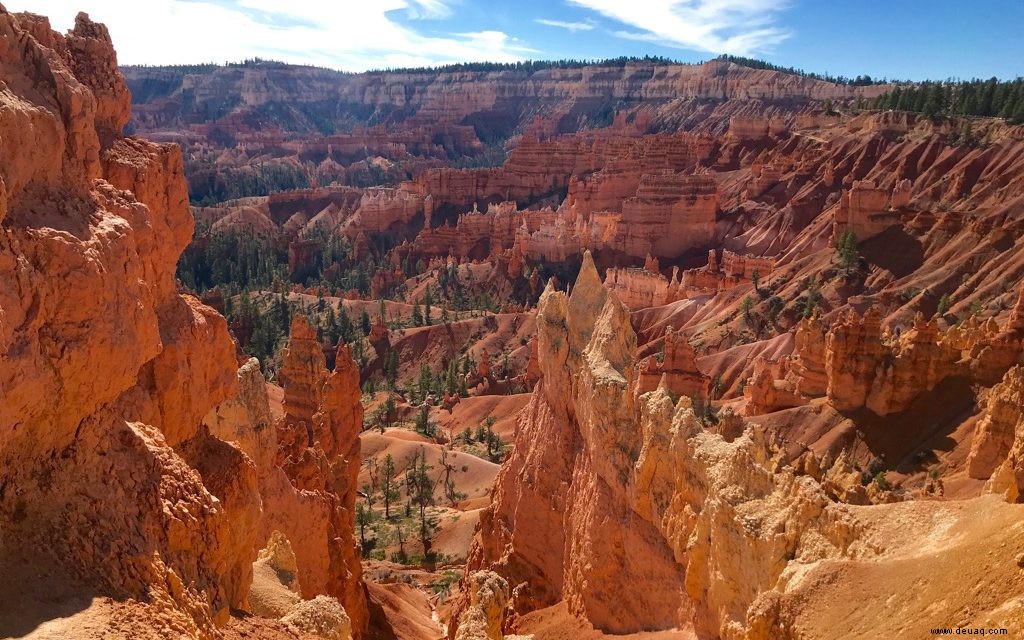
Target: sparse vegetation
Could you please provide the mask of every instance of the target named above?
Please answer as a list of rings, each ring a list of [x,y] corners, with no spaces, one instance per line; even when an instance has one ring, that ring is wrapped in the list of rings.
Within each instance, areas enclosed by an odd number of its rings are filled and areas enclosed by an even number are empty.
[[[937,313],[940,317],[945,316],[949,312],[951,305],[951,300],[949,294],[943,294],[940,298],[937,307]]]
[[[836,249],[836,256],[839,269],[842,274],[847,276],[859,270],[861,257],[859,251],[859,245],[857,237],[855,233],[852,229],[846,229],[841,234],[837,242]]]

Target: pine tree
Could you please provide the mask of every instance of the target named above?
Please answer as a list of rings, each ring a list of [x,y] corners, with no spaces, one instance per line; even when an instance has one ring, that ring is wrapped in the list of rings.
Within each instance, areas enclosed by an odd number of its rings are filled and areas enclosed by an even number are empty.
[[[454,460],[455,453],[449,460],[448,448],[442,447],[440,457],[440,462],[443,472],[443,489],[445,497],[448,501],[450,506],[453,507],[460,501],[466,498],[467,494],[457,491],[454,478],[457,471]],[[468,434],[468,427],[466,431]]]
[[[385,518],[390,520],[391,514],[391,506],[399,500],[400,496],[397,480],[397,474],[394,459],[390,453],[385,456],[382,469],[381,482],[380,488],[384,505]]]
[[[421,408],[416,417],[415,426],[415,431],[420,434],[432,438],[436,437],[436,426],[430,422],[428,408],[425,403]]]
[[[359,528],[360,544],[361,554],[365,557],[369,551],[369,547],[367,543],[366,534],[366,529],[372,521],[372,513],[364,504],[360,503],[356,505],[356,522]]]
[[[428,326],[432,325],[432,307],[433,299],[430,288],[428,287],[425,293],[424,300],[424,313],[423,318],[424,324]]]
[[[453,358],[446,369],[445,378],[445,389],[447,394],[455,394],[458,390],[458,383],[459,379],[458,372],[458,362]]]
[[[839,268],[847,274],[855,270],[859,265],[860,259],[858,239],[855,233],[852,229],[847,229],[842,232],[836,246]]]
[[[393,349],[385,355],[384,376],[390,388],[394,389],[397,384],[399,365],[398,351]]]
[[[436,481],[431,478],[429,472],[433,467],[427,464],[425,450],[422,446],[413,461],[411,478],[408,483],[411,501],[417,509],[419,517],[420,529],[420,540],[424,557],[427,558],[431,556],[431,535],[436,528],[436,522],[428,516],[427,508],[435,504],[435,493]]]
[[[423,314],[420,305],[419,298],[417,298],[414,304],[412,312],[412,321],[414,326],[418,327],[423,326],[424,322]]]
[[[750,296],[746,296],[741,303],[741,312],[748,325],[752,323],[752,315],[754,304],[754,299]]]

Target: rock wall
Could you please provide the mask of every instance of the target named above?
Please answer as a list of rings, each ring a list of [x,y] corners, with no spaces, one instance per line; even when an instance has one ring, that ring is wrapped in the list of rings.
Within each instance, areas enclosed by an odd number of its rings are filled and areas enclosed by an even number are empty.
[[[0,138],[0,372],[0,549],[50,557],[102,595],[136,599],[160,610],[167,637],[214,637],[231,609],[246,610],[254,558],[265,537],[260,528],[276,513],[265,480],[272,458],[265,426],[270,412],[258,409],[257,366],[248,363],[240,374],[225,319],[193,297],[177,293],[173,269],[193,230],[179,149],[120,136],[129,115],[129,98],[107,30],[80,13],[67,36],[53,32],[44,18],[0,10]],[[332,569],[353,589],[359,587],[358,562],[341,553]],[[289,518],[301,525],[306,512],[300,507]],[[330,404],[344,413],[350,396]]]
[[[851,87],[769,70],[758,70],[717,60],[698,65],[633,62],[620,67],[589,66],[577,69],[546,69],[533,72],[520,70],[386,73],[343,74],[332,70],[277,64],[255,65],[243,70],[227,67],[192,73],[181,69],[134,67],[124,69],[130,84],[141,97],[135,118],[142,128],[164,130],[208,122],[208,113],[220,113],[217,100],[229,95],[236,99],[240,113],[222,118],[219,126],[248,122],[243,116],[280,104],[297,104],[312,112],[321,112],[326,120],[349,125],[361,113],[388,113],[410,133],[433,124],[429,134],[440,130],[451,137],[461,135],[451,127],[470,115],[495,114],[516,118],[518,127],[528,127],[540,117],[578,116],[609,100],[658,102],[704,100],[739,100],[798,103],[809,100],[869,98],[884,92],[887,86]],[[295,122],[285,130],[309,131],[309,122]],[[407,141],[429,143],[430,137],[418,136]],[[363,135],[371,138],[375,130],[369,127]],[[187,90],[195,97],[191,100],[182,99]],[[759,121],[749,120],[755,130]],[[759,125],[767,130],[767,119]]]
[[[968,474],[975,478],[991,477],[987,485],[988,490],[1004,494],[1009,502],[1024,502],[1024,401],[1024,368],[1018,366],[1009,370],[1001,382],[992,389],[987,400],[982,418],[976,431],[967,463]]]
[[[942,333],[935,318],[927,319],[919,313],[910,328],[900,334],[883,330],[879,311],[872,307],[862,316],[851,311],[836,319],[826,332],[817,318],[805,319],[795,328],[796,348],[793,356],[768,366],[765,362],[755,368],[755,377],[763,377],[752,391],[755,395],[746,407],[748,415],[762,414],[804,402],[809,398],[825,396],[830,404],[841,411],[854,411],[865,408],[882,417],[906,410],[921,395],[936,388],[943,381],[956,376],[982,386],[994,384],[1024,356],[1023,335],[1017,321],[1019,309],[1024,308],[1019,302],[1002,327],[993,320],[981,323],[972,318]],[[769,378],[776,389],[787,393],[785,403],[772,402],[761,393],[769,389]],[[973,462],[971,474],[991,473],[991,462]]]
[[[707,245],[713,238],[719,199],[719,191],[714,177],[707,175],[693,175],[665,173],[645,175],[641,180],[635,197],[625,200],[622,205],[622,252],[638,257],[650,254],[656,257],[677,257],[687,250]]]
[[[604,283],[631,311],[656,306],[665,305],[685,298],[685,293],[680,291],[676,267],[672,279],[665,278],[662,274],[645,269],[631,268],[611,268],[606,271]]]
[[[739,638],[762,623],[747,613],[757,611],[773,589],[783,588],[780,578],[793,557],[811,559],[843,555],[852,540],[855,524],[841,505],[831,504],[814,481],[780,468],[761,432],[753,429],[729,442],[701,427],[687,397],[674,402],[667,374],[656,389],[639,395],[635,340],[626,308],[601,285],[589,253],[570,296],[547,288],[538,308],[538,359],[543,375],[519,423],[515,448],[496,479],[493,503],[483,514],[470,559],[470,570],[487,567],[503,576],[512,588],[512,609],[519,615],[564,601],[571,613],[607,633],[624,634],[675,628],[693,628],[709,637]]]
[[[866,240],[877,235],[886,229],[900,223],[900,218],[895,211],[909,202],[910,192],[910,182],[906,180],[899,182],[894,189],[879,188],[869,181],[855,181],[850,189],[843,191],[839,207],[835,214],[832,242],[836,244],[843,232],[848,230],[854,232],[859,241]]]

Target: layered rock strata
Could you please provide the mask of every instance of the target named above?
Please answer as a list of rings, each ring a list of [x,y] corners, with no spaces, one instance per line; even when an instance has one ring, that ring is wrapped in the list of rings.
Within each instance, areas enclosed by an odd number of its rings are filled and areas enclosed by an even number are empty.
[[[1018,305],[1002,327],[993,320],[979,322],[973,318],[942,332],[935,318],[927,319],[919,313],[910,329],[897,334],[882,329],[880,312],[872,307],[862,316],[851,311],[836,320],[826,332],[817,318],[804,320],[796,327],[796,347],[793,355],[770,366],[763,362],[755,367],[755,375],[761,378],[748,394],[747,415],[756,415],[803,403],[809,398],[825,396],[830,404],[841,411],[855,411],[865,408],[882,417],[907,410],[915,399],[937,387],[942,381],[957,377],[984,386],[994,384],[1024,356],[1021,328],[1017,324]],[[771,387],[783,392],[786,402],[777,402],[763,394]]]
[[[0,138],[0,385],[0,549],[17,550],[28,558],[48,556],[100,595],[141,601],[154,613],[152,624],[169,637],[214,637],[231,610],[247,610],[253,563],[276,518],[306,527],[309,499],[293,489],[271,490],[275,444],[257,363],[238,367],[225,319],[193,297],[176,292],[175,263],[193,234],[179,148],[121,137],[131,106],[107,30],[80,13],[68,35],[54,33],[44,18],[0,10]],[[360,592],[358,562],[350,551],[340,551],[323,586],[339,593]],[[345,415],[350,395],[327,390],[322,421],[339,434],[352,427]],[[357,469],[358,450],[346,445],[356,432],[337,437],[335,448]],[[292,513],[277,511],[276,495],[291,492]],[[350,597],[354,620],[366,620],[357,597]],[[338,497],[330,508],[344,514],[346,505]]]
[[[935,618],[954,621],[964,608],[1000,623],[1017,618],[1016,546],[1002,542],[984,552],[979,536],[1004,536],[997,532],[1019,520],[1019,508],[991,499],[918,503],[874,481],[867,486],[845,453],[826,459],[804,449],[795,456],[778,447],[767,429],[724,415],[716,428],[705,426],[690,400],[672,393],[667,373],[654,390],[638,394],[642,371],[627,308],[601,284],[588,254],[570,296],[547,287],[538,309],[538,365],[543,375],[519,421],[514,448],[495,481],[493,504],[484,511],[469,561],[469,572],[486,567],[504,577],[512,588],[506,630],[528,630],[558,605],[584,624],[611,635],[669,630],[728,640],[787,640],[865,635],[893,625],[892,618],[860,611],[871,601],[891,612],[916,612],[896,627],[907,634],[926,633]],[[988,396],[971,466],[994,470],[988,487],[1019,501],[1021,367],[1013,367]],[[822,347],[826,334],[815,316],[802,322],[800,344],[811,345],[797,387],[818,392],[828,386],[829,371],[837,366]],[[966,555],[1002,559],[979,566],[968,588],[958,586]],[[904,334],[909,350],[931,342],[932,333],[921,319],[915,329]],[[884,599],[865,593],[854,575],[878,580],[889,574]],[[863,345],[874,332],[870,316],[863,327],[844,338],[844,345]],[[787,382],[779,364],[765,361],[756,379]],[[776,404],[792,401],[794,390],[784,387],[760,392]],[[959,604],[947,613],[935,612],[934,602],[944,595]],[[460,611],[468,610],[473,581],[466,577]],[[996,522],[978,534],[976,518],[983,513]],[[995,569],[1001,575],[983,590],[974,587]],[[866,367],[848,352],[843,370]],[[922,587],[926,576],[941,576],[942,587]],[[925,358],[913,358],[925,379],[931,374]],[[903,395],[886,393],[885,402]]]
[[[484,512],[469,567],[488,567],[505,577],[513,588],[512,608],[520,614],[565,600],[572,613],[605,632],[618,634],[693,626],[709,636],[740,638],[760,598],[776,586],[791,557],[813,558],[847,553],[856,525],[840,506],[831,504],[814,482],[779,468],[768,443],[757,429],[728,442],[702,428],[687,397],[675,401],[667,373],[654,391],[636,395],[640,381],[634,336],[625,307],[602,286],[588,254],[571,296],[547,289],[538,308],[539,362],[543,375],[520,422],[515,449],[497,478],[493,505]]]

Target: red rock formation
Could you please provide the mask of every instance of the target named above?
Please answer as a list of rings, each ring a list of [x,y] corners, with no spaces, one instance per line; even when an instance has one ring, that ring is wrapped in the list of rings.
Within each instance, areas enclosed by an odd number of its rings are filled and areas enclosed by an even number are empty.
[[[806,542],[823,554],[838,554],[848,543],[852,524],[842,509],[828,503],[810,484],[798,484],[772,471],[768,450],[758,431],[749,432],[729,443],[699,426],[688,398],[674,403],[665,385],[637,397],[636,343],[625,307],[602,286],[588,254],[570,297],[547,287],[538,309],[539,363],[544,375],[520,421],[515,448],[496,479],[493,505],[483,513],[469,568],[489,567],[507,579],[512,588],[512,608],[520,614],[564,600],[570,612],[603,631],[618,634],[693,626],[709,636],[741,633],[764,596],[777,586],[788,561]]]
[[[786,130],[785,124],[778,120],[764,117],[734,116],[729,119],[728,135],[738,141],[757,140],[767,138],[771,135],[776,136],[782,133]]]
[[[696,355],[686,336],[670,327],[666,330],[663,340],[663,353],[656,356],[650,356],[640,361],[637,371],[636,394],[640,395],[661,387],[680,397],[686,397],[699,401],[709,400],[710,378],[699,370],[695,361]]]
[[[721,266],[717,261],[717,252],[710,249],[707,266],[684,271],[678,285],[681,297],[703,295],[733,288],[745,283],[753,282],[755,274],[763,282],[767,282],[775,269],[776,259],[772,257],[761,257],[750,255],[740,255],[728,250],[724,250]]]
[[[607,271],[604,283],[629,309],[634,310],[656,306],[665,305],[685,298],[685,292],[681,291],[677,275],[679,269],[673,268],[673,279],[668,279],[659,273],[653,273],[645,269],[628,269],[612,268]]]
[[[749,416],[797,405],[796,396],[806,399],[825,395],[833,406],[843,411],[866,408],[883,417],[905,410],[923,393],[933,390],[944,380],[957,376],[982,384],[992,384],[1020,359],[1023,354],[1016,308],[1002,328],[993,321],[981,324],[971,319],[940,334],[936,321],[917,316],[912,327],[898,336],[882,333],[879,312],[873,307],[862,317],[850,313],[838,319],[825,335],[817,318],[802,320],[796,330],[795,354],[790,358],[773,364],[763,363],[755,368],[756,388],[751,390],[754,400],[746,405]],[[781,392],[797,394],[780,402],[768,400],[766,394]],[[973,473],[991,473],[990,463],[972,463]]]
[[[786,379],[785,368],[785,362],[760,358],[755,361],[752,374],[744,388],[744,395],[746,402],[744,409],[744,415],[759,415],[802,405],[807,401],[799,395],[794,385]]]
[[[990,491],[1003,493],[1009,502],[1021,502],[1024,495],[1024,411],[1024,369],[1018,366],[1009,370],[1001,382],[992,389],[986,403],[982,419],[975,432],[967,465],[969,476],[976,478],[991,478],[987,486]]]
[[[622,205],[622,250],[629,255],[642,256],[649,254],[666,257],[677,257],[687,250],[708,244],[712,240],[719,199],[717,183],[711,175],[655,174],[642,177],[635,197],[625,200]]]
[[[234,391],[234,350],[223,319],[191,297],[176,295],[173,268],[192,231],[177,149],[119,137],[130,106],[106,30],[81,14],[68,37],[53,33],[44,19],[26,15],[14,16],[0,9],[6,91],[0,123],[8,155],[0,159],[6,211],[0,236],[0,406],[2,483],[9,488],[0,499],[0,520],[4,538],[49,554],[108,594],[167,604],[184,634],[207,633],[234,608],[245,608],[255,541],[251,524],[260,516],[253,464],[236,449],[198,428],[204,414]]]
[[[1022,398],[1021,393],[1024,388],[1021,368],[1015,367],[1008,371],[1002,381],[991,390],[985,406],[983,416],[974,433],[970,451],[966,464],[967,472],[971,478],[988,479],[1002,465],[998,478],[993,481],[993,488],[1000,491],[1009,491],[1008,497],[1014,502],[1020,494],[1022,471],[1018,458],[1020,451],[1015,451],[1013,458],[1008,460],[1011,450],[1021,448],[1017,442],[1022,416]]]
[[[794,384],[795,391],[805,397],[821,397],[827,393],[828,380],[826,370],[826,335],[818,315],[802,319],[795,331],[795,355],[788,376]]]
[[[639,61],[620,67],[553,68],[531,73],[526,71],[390,73],[343,74],[326,69],[271,64],[248,67],[245,81],[231,68],[218,68],[211,73],[191,74],[183,70],[139,67],[126,68],[130,84],[142,84],[155,79],[163,83],[162,91],[151,92],[137,110],[135,121],[144,129],[166,130],[206,124],[210,126],[206,116],[213,96],[236,95],[242,108],[216,122],[216,127],[236,126],[241,134],[249,112],[268,105],[295,104],[318,110],[325,103],[362,104],[369,112],[406,110],[405,125],[385,138],[380,127],[367,127],[348,136],[327,137],[338,145],[367,145],[373,140],[402,140],[404,145],[429,144],[430,136],[438,133],[455,141],[465,128],[451,126],[472,114],[495,112],[521,118],[519,125],[524,128],[539,119],[550,123],[569,112],[577,100],[633,100],[640,95],[676,103],[676,112],[693,106],[693,100],[759,100],[805,104],[808,100],[871,98],[887,90],[886,86],[857,87],[838,85],[802,76],[755,69],[717,60],[698,65],[662,65]],[[620,136],[647,132],[653,122],[646,109],[638,108],[617,114],[612,129]],[[179,99],[188,87],[199,97],[194,103]],[[551,132],[551,123],[532,127],[538,136]],[[537,109],[514,110],[524,100],[537,105]],[[719,127],[730,119],[727,114],[713,123]],[[264,139],[271,140],[271,131],[263,131]],[[332,110],[325,118],[337,117]],[[305,132],[300,126],[291,131]],[[405,138],[395,138],[404,131]]]
[[[730,251],[724,250],[721,268],[725,276],[725,282],[734,281],[753,281],[755,274],[764,281],[768,280],[775,268],[776,262],[775,258],[769,257],[759,257],[751,255],[740,255]],[[724,287],[720,285],[720,288],[728,288],[728,284]]]
[[[890,203],[894,209],[905,205],[909,200],[909,186],[902,182],[895,193],[879,187],[868,181],[856,181],[849,190],[844,190],[840,205],[835,214],[832,240],[835,244],[843,232],[849,230],[854,232],[860,242],[877,235],[886,229],[900,223],[900,218],[890,211]]]
[[[355,533],[354,515],[360,456],[359,434],[363,422],[358,369],[346,344],[339,347],[334,372],[328,372],[316,333],[302,315],[295,315],[281,373],[284,390],[284,416],[276,423],[277,445],[276,464],[285,472],[273,478],[267,501],[274,505],[274,516],[265,519],[263,528],[267,535],[276,530],[283,532],[296,549],[302,593],[306,598],[326,592],[340,600],[358,632],[366,627],[368,616]]]
[[[293,318],[288,346],[283,352],[281,378],[284,389],[284,419],[279,429],[279,454],[284,458],[298,454],[313,444],[312,422],[314,416],[321,404],[324,383],[328,374],[325,358],[315,331],[304,316],[298,314]]]
[[[106,29],[81,14],[66,37],[53,32],[44,18],[0,10],[0,62],[5,90],[0,96],[0,185],[0,468],[0,547],[25,553],[29,562],[47,555],[96,594],[148,608],[154,634],[170,637],[220,637],[215,626],[226,622],[230,609],[247,610],[253,560],[272,526],[290,522],[298,535],[315,527],[307,496],[290,489],[291,512],[279,510],[282,494],[270,488],[275,475],[274,446],[262,378],[254,360],[239,370],[225,319],[193,297],[177,293],[173,270],[193,231],[179,148],[120,137],[130,101]],[[328,585],[338,594],[360,590],[358,557],[351,551],[351,523],[343,517],[354,495],[337,491],[333,511],[341,515],[329,539],[342,546],[330,561]],[[358,460],[357,426],[332,426],[362,410],[351,394],[351,375],[341,371],[345,393],[328,392],[334,399],[318,425],[330,424],[339,459]],[[355,618],[365,622],[365,606],[354,596],[346,598]],[[348,488],[354,486],[345,473],[335,473],[330,482]]]

